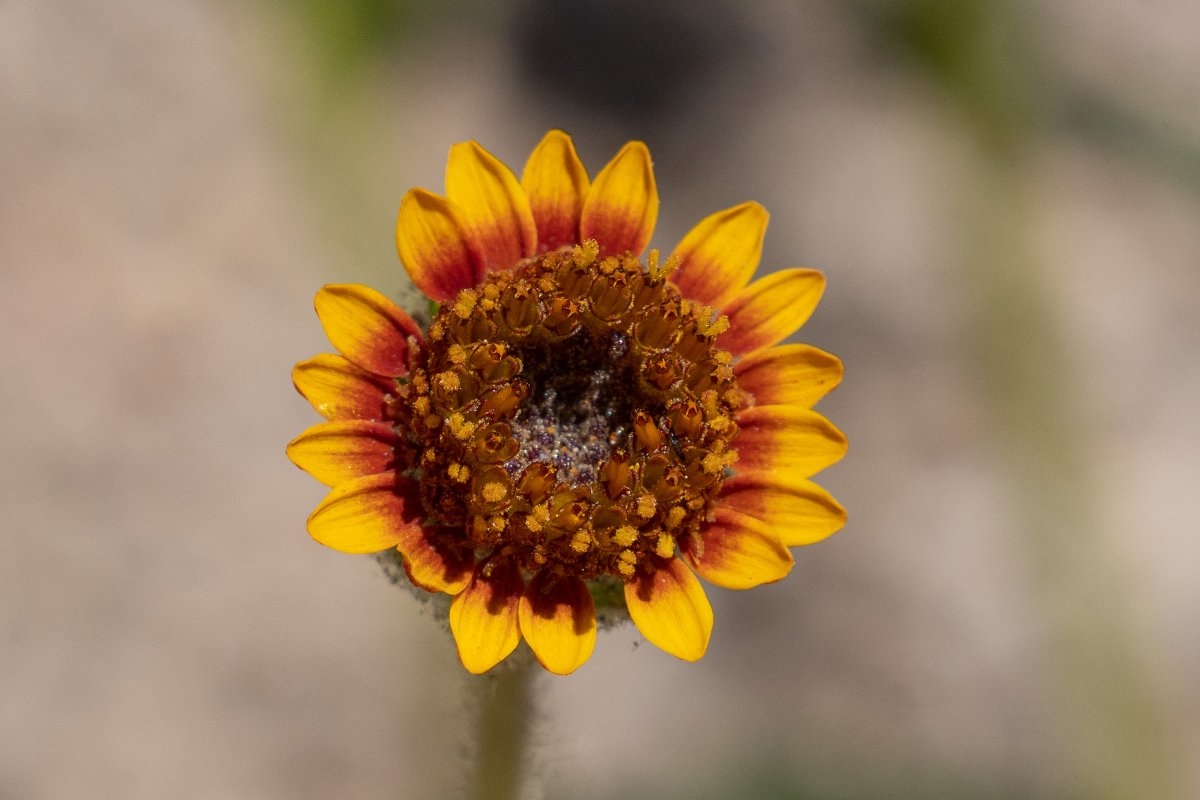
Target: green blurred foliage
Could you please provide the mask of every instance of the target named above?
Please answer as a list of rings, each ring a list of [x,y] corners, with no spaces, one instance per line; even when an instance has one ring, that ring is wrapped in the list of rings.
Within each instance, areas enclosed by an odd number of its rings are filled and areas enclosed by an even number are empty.
[[[361,69],[402,44],[404,38],[427,5],[419,0],[340,0],[336,2],[321,0],[278,0],[282,10],[294,16],[311,41],[315,57],[332,77],[344,77]]]
[[[1038,127],[1039,86],[1033,75],[1045,73],[1024,5],[1010,0],[876,0],[862,7],[887,42],[906,56],[911,63],[947,93],[972,126],[975,137],[997,156],[1011,156],[1019,152]]]

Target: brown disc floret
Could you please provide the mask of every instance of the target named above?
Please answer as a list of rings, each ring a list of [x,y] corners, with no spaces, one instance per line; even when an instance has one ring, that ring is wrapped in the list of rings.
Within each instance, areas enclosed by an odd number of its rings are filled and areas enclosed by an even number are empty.
[[[500,551],[530,573],[550,570],[587,579],[608,575],[627,580],[655,559],[669,559],[708,519],[721,483],[733,464],[734,412],[749,402],[735,383],[730,355],[714,346],[727,321],[709,308],[683,299],[666,277],[672,267],[650,252],[647,266],[631,255],[600,257],[595,241],[526,261],[511,270],[490,273],[479,287],[465,290],[440,309],[430,327],[425,347],[414,352],[409,381],[400,387],[396,426],[410,447],[411,475],[420,479],[422,503],[431,523],[482,558]]]

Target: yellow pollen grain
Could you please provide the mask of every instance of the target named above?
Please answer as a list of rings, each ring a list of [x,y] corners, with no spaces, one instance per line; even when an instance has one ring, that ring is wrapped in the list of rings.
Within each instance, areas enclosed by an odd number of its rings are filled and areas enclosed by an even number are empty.
[[[701,393],[701,404],[706,417],[710,419],[716,417],[720,412],[718,404],[718,395],[716,391],[712,389],[708,389]]]
[[[460,366],[465,363],[467,356],[466,350],[461,344],[452,344],[446,353],[451,363]]]
[[[709,425],[711,430],[717,433],[722,433],[728,429],[731,423],[730,417],[722,414],[717,416],[710,421]]]
[[[484,483],[481,493],[485,501],[489,503],[496,503],[502,500],[507,496],[508,492],[506,488],[502,483],[495,481]]]
[[[728,317],[724,315],[719,315],[708,327],[706,332],[714,336],[719,336],[729,330],[730,325]]]
[[[659,280],[668,276],[679,267],[679,259],[676,255],[672,254],[664,261],[660,260],[659,250],[655,249],[650,252],[648,260],[649,264],[649,275],[654,280]]]
[[[727,351],[719,350],[714,353],[714,357],[717,363],[723,365],[731,365],[733,357],[731,352]]]
[[[479,301],[479,308],[485,312],[491,312],[497,307],[497,303],[493,300],[488,298],[484,298]]]
[[[465,320],[469,318],[474,308],[477,301],[477,294],[474,290],[466,289],[461,292],[455,302],[453,308],[453,312],[461,319]]]
[[[543,503],[534,507],[526,517],[525,522],[527,528],[532,532],[537,533],[542,530],[549,519],[549,511],[547,505]]]
[[[426,396],[422,396],[413,401],[413,408],[416,414],[420,416],[425,416],[429,414],[430,410],[430,399]]]
[[[501,515],[496,515],[488,518],[488,526],[491,531],[495,533],[501,532],[505,529],[507,522],[506,518]]]
[[[627,577],[632,575],[634,571],[634,567],[638,560],[637,556],[632,550],[626,549],[619,554],[618,570]]]
[[[676,529],[681,525],[686,514],[686,509],[681,506],[674,506],[667,512],[666,523],[668,529]]]
[[[484,298],[493,302],[498,300],[500,296],[500,288],[494,284],[490,283],[483,288]]]
[[[702,470],[708,474],[714,474],[721,471],[724,466],[724,461],[720,456],[710,452],[704,458],[701,463]]]
[[[466,421],[461,412],[453,412],[447,420],[447,424],[452,434],[458,439],[464,441],[469,438],[478,426],[477,423]]]
[[[642,495],[638,498],[636,511],[639,516],[647,519],[653,515],[657,508],[657,503],[655,497],[651,494],[647,493]]]
[[[461,389],[461,382],[457,373],[451,369],[438,374],[435,379],[440,389],[451,392]]]
[[[637,538],[637,531],[633,526],[626,525],[618,528],[613,535],[613,541],[619,546],[623,548],[629,547]]]
[[[675,539],[670,533],[662,533],[657,540],[655,551],[658,556],[665,559],[670,557],[674,554],[675,548]]]
[[[597,241],[593,239],[588,239],[579,246],[574,249],[573,253],[577,263],[584,265],[591,264],[599,256],[599,246]]]
[[[572,550],[581,554],[587,552],[590,548],[592,544],[592,537],[589,531],[580,530],[575,533],[570,544]]]
[[[425,425],[428,429],[433,430],[441,426],[442,418],[435,414],[427,414],[423,420]]]

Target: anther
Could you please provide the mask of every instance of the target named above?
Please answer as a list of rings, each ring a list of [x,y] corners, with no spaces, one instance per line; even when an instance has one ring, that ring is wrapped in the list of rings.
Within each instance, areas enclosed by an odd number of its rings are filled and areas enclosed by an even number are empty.
[[[579,312],[579,305],[576,301],[562,297],[554,297],[547,301],[547,313],[543,323],[543,328],[555,336],[561,338],[568,336],[576,330],[581,323]]]
[[[477,438],[474,450],[476,458],[482,463],[490,464],[507,461],[515,455],[519,447],[518,442],[513,438],[511,425],[505,422],[499,422],[488,426]]]
[[[602,476],[608,497],[613,500],[617,499],[625,490],[628,486],[630,477],[630,459],[628,453],[618,450],[612,454],[602,470]]]
[[[639,409],[634,412],[633,421],[634,432],[638,441],[644,449],[651,451],[659,449],[663,444],[663,437],[650,414],[643,409]]]
[[[487,393],[483,396],[480,408],[483,414],[502,418],[511,416],[516,410],[522,401],[528,396],[529,388],[524,382],[515,381],[510,383],[503,384]]]
[[[671,387],[679,377],[679,366],[669,354],[660,354],[647,361],[643,375],[647,383],[661,391],[665,391]]]
[[[521,476],[519,483],[519,490],[529,503],[542,503],[557,483],[553,468],[544,462],[536,461],[526,467]]]

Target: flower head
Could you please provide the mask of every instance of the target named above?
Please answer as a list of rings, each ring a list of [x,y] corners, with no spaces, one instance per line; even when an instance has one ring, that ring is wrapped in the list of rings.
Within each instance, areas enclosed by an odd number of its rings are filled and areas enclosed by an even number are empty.
[[[316,311],[338,355],[325,354],[295,365],[295,386],[327,420],[302,433],[287,449],[291,460],[333,489],[308,519],[315,540],[346,553],[398,550],[409,580],[420,589],[452,595],[449,620],[463,665],[473,673],[488,671],[525,640],[545,669],[566,675],[585,663],[595,646],[597,597],[618,597],[645,638],[680,659],[698,660],[707,648],[714,617],[698,575],[716,586],[741,590],[783,578],[794,564],[789,548],[821,540],[844,525],[845,511],[809,477],[844,456],[844,435],[811,407],[842,378],[840,360],[807,344],[780,344],[812,314],[825,286],[821,272],[786,268],[754,282],[768,215],[757,203],[744,203],[702,219],[666,259],[646,250],[657,218],[658,196],[647,147],[631,141],[590,181],[567,134],[554,130],[536,147],[519,178],[475,142],[456,144],[449,153],[445,197],[414,188],[402,200],[397,227],[398,253],[417,288],[441,305],[426,331],[380,293],[359,285],[326,286],[316,295]]]

